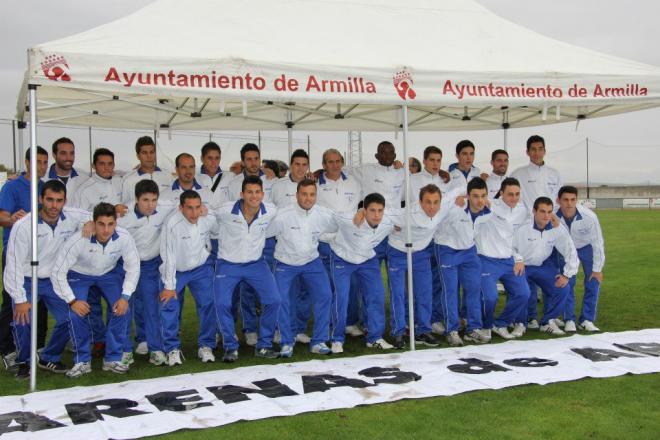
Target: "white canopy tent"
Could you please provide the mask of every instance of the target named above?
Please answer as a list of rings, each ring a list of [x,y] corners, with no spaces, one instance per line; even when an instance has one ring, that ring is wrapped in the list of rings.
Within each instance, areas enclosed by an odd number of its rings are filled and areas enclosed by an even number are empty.
[[[518,127],[576,120],[650,108],[660,104],[660,68],[583,49],[538,34],[503,19],[471,0],[278,0],[202,0],[192,1],[159,0],[131,15],[80,34],[29,48],[29,65],[17,107],[17,120],[31,122],[31,146],[36,146],[37,112],[41,123],[52,122],[95,127],[150,128],[157,130],[209,129],[258,130],[275,129],[340,130],[403,131],[403,156],[407,158],[407,130],[468,130]],[[33,211],[36,211],[36,181],[32,181]],[[36,156],[32,157],[32,176],[36,176]],[[36,274],[36,241],[32,247]],[[411,306],[411,345],[414,330]],[[409,283],[409,301],[412,301],[412,287]],[[36,236],[36,216],[32,228]]]

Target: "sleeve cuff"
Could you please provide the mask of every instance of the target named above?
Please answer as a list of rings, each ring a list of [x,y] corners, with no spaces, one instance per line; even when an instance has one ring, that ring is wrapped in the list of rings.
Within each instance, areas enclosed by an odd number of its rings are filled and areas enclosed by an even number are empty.
[[[131,294],[127,293],[122,293],[121,298],[127,301],[129,301],[131,297]]]
[[[17,298],[12,298],[15,305],[16,304],[20,304],[28,302],[27,297],[26,295],[22,295]]]

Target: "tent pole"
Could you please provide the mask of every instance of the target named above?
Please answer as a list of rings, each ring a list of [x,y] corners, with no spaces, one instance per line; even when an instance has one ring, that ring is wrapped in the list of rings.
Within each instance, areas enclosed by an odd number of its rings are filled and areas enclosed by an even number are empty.
[[[17,155],[16,133],[16,121],[12,119],[12,132],[13,154],[13,170],[16,171],[17,169],[17,162],[18,164]]]
[[[92,176],[93,170],[93,155],[92,132],[92,128],[90,125],[88,128],[89,152],[89,175]]]
[[[590,199],[590,186],[589,165],[589,139],[587,136],[586,141],[586,181],[587,189],[586,187],[587,193],[587,199]]]
[[[415,350],[414,306],[413,297],[413,272],[412,255],[413,251],[412,247],[411,226],[411,216],[410,205],[411,201],[409,196],[410,188],[410,175],[408,171],[408,116],[408,110],[407,105],[402,105],[403,146],[405,187],[405,199],[406,237],[407,271],[408,311],[410,346],[411,351]]]
[[[17,175],[20,171],[24,171],[23,166],[24,168],[24,162],[22,159],[24,156],[24,130],[27,125],[25,121],[18,121],[18,152],[17,165],[15,169]]]
[[[291,156],[293,152],[293,131],[292,131],[294,123],[292,121],[292,112],[291,110],[287,110],[287,122],[286,122],[288,138],[288,156],[287,160],[290,160]]]
[[[36,137],[37,129],[37,86],[33,84],[29,84],[30,134],[30,171],[31,217],[31,276],[32,280],[31,287],[31,324],[30,377],[30,392],[36,391],[37,351],[37,339],[38,279],[38,250],[37,233],[38,210],[37,197],[39,176],[37,169],[37,141]]]
[[[510,128],[509,117],[509,113],[508,106],[504,107],[502,107],[503,113],[503,120],[501,126],[503,130],[503,149],[508,152],[508,129]]]

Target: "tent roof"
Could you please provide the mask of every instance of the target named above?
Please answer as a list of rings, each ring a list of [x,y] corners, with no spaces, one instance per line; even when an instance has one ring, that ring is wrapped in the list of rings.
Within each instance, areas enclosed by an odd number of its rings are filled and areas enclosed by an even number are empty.
[[[398,106],[409,105],[411,130],[462,130],[499,128],[504,121],[515,127],[607,115],[657,106],[660,102],[660,68],[607,55],[554,40],[500,18],[472,0],[253,0],[249,2],[234,0],[158,1],[128,16],[85,32],[31,48],[25,82],[39,85],[39,121],[110,127],[194,129],[282,129],[290,120],[298,130],[393,130],[400,125]],[[25,92],[18,101],[18,119],[25,119]]]

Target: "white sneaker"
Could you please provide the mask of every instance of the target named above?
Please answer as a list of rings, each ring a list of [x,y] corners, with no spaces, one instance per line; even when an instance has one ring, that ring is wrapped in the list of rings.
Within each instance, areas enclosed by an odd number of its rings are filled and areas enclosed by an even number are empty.
[[[103,361],[102,371],[108,371],[119,374],[125,374],[128,372],[129,368],[128,364],[125,364],[121,361]]]
[[[148,348],[147,342],[145,341],[143,341],[138,344],[136,348],[135,353],[141,355],[147,355],[149,351]]]
[[[585,331],[594,332],[599,332],[600,330],[599,328],[594,325],[592,321],[584,320],[580,325],[580,329]]]
[[[516,323],[511,333],[510,334],[516,338],[522,337],[525,333],[526,332],[526,328],[524,324],[522,323]]]
[[[332,350],[324,343],[320,343],[311,347],[310,350],[312,353],[317,354],[327,355],[332,353]]]
[[[245,333],[245,341],[248,346],[256,346],[258,338],[258,336],[256,332],[247,332],[249,333]]]
[[[557,318],[555,319],[554,320],[555,324],[560,328],[564,328],[565,327],[565,323],[562,319],[558,318]]]
[[[569,320],[565,322],[564,331],[567,332],[575,332],[577,331],[575,322],[571,320]]]
[[[492,327],[492,332],[496,334],[502,338],[508,340],[513,339],[516,337],[509,332],[507,327]]]
[[[120,362],[128,367],[130,365],[134,363],[134,357],[132,352],[122,352],[122,357]]]
[[[490,342],[491,338],[490,337],[485,330],[481,329],[475,329],[465,335],[463,339],[464,341],[477,343],[480,344],[484,344]]]
[[[168,353],[167,354],[167,358],[168,358],[167,362],[168,366],[181,365],[182,365],[183,360],[183,356],[180,350],[178,349],[174,349]]]
[[[463,341],[460,337],[457,331],[451,331],[447,336],[447,341],[450,346],[454,347],[463,346]]]
[[[363,336],[364,332],[356,325],[350,325],[345,328],[345,334],[355,337]]]
[[[150,353],[149,358],[149,362],[157,366],[167,364],[168,360],[167,357],[164,352],[160,351],[155,351]]]
[[[5,369],[9,370],[12,369],[16,368],[17,364],[16,365],[17,353],[16,351],[13,352],[3,356],[2,357]]]
[[[338,341],[334,341],[331,345],[331,350],[333,354],[339,354],[344,352],[343,345],[343,343]]]
[[[281,340],[281,334],[279,330],[277,330],[274,332],[273,339],[273,343],[280,344]]]
[[[198,354],[199,360],[200,358],[203,363],[214,362],[215,362],[215,357],[211,348],[209,347],[200,347],[198,350]]]
[[[534,330],[539,329],[539,324],[537,320],[535,319],[533,319],[527,323],[527,329],[532,329]]]
[[[304,344],[308,344],[311,342],[311,338],[307,335],[304,333],[298,333],[295,338],[296,342],[299,342]]]
[[[386,350],[393,349],[394,347],[393,345],[388,343],[387,341],[382,338],[381,338],[372,343],[368,343],[365,345],[369,348],[376,348]]]
[[[446,329],[444,323],[440,322],[436,322],[432,323],[432,333],[434,333],[438,335],[442,335],[445,333]]]
[[[279,356],[282,358],[291,358],[293,354],[294,346],[292,345],[282,345],[280,351]]]
[[[75,364],[71,369],[66,372],[66,377],[71,378],[77,378],[81,376],[92,372],[91,363],[89,362],[81,362]]]
[[[540,326],[540,331],[546,333],[553,335],[560,336],[565,335],[565,332],[560,329],[553,320],[549,320],[548,324]]]

